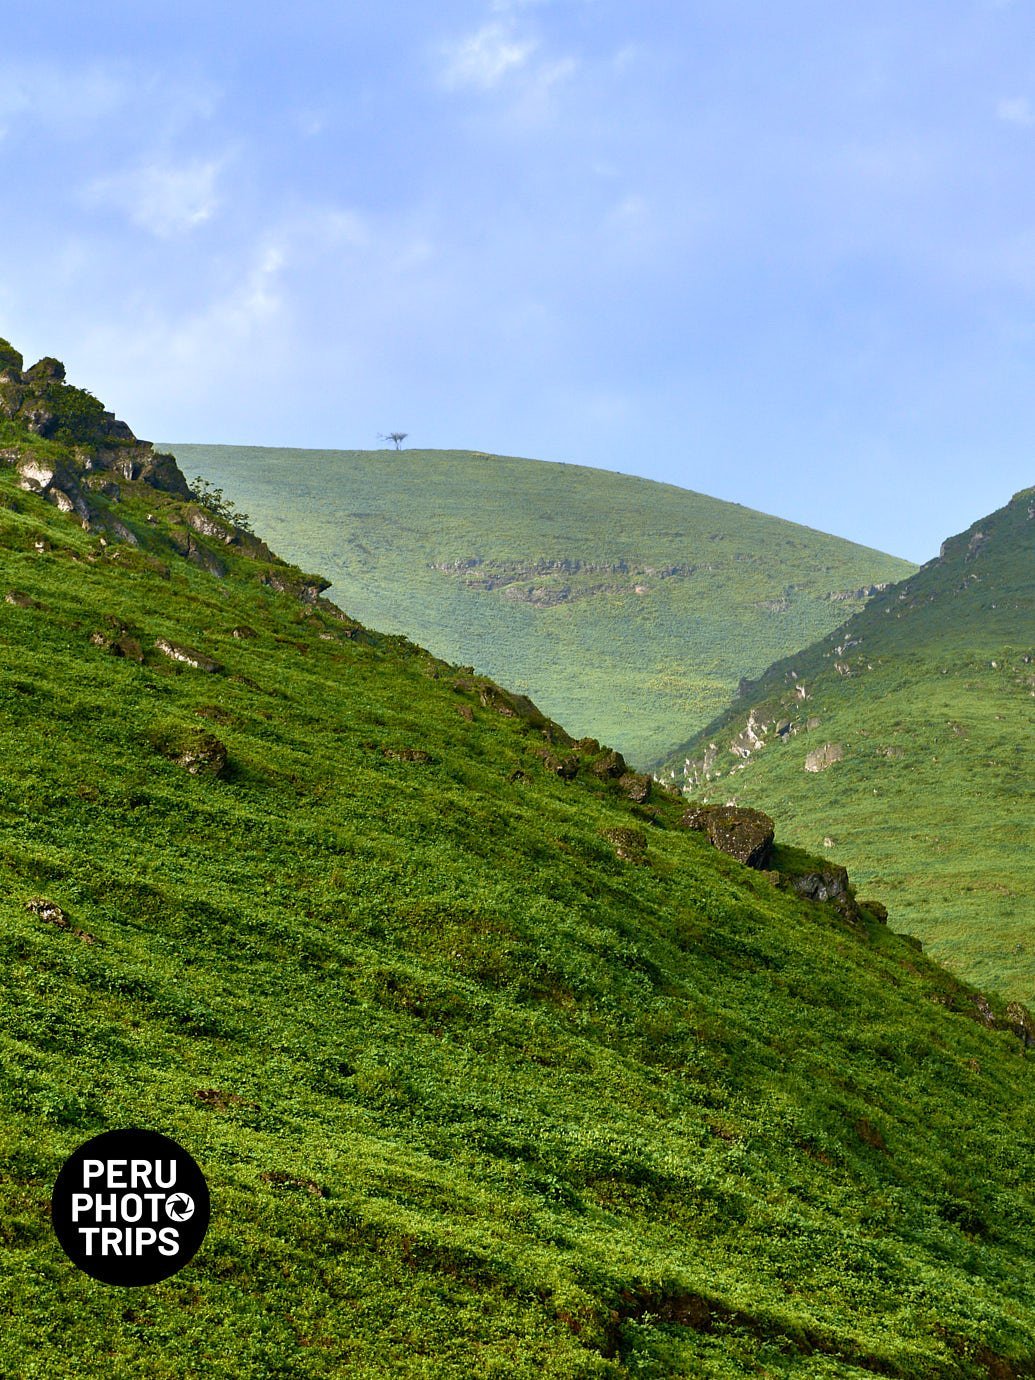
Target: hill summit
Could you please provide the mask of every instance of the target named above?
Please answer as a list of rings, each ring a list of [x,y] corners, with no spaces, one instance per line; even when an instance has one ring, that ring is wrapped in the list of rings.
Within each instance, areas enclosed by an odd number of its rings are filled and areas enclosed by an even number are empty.
[[[933,962],[829,863],[782,844],[761,818],[694,810],[597,741],[573,738],[518,694],[355,622],[245,530],[144,460],[131,477],[102,467],[107,442],[39,435],[21,416],[7,418],[0,478],[0,798],[0,1224],[4,1245],[0,1371],[26,1377],[322,1376],[620,1380],[624,1377],[957,1377],[968,1380],[1035,1375],[1035,1294],[1032,1019],[1021,1006],[985,996]],[[169,1134],[198,1160],[211,1189],[212,1223],[202,1249],[182,1272],[145,1290],[103,1288],[63,1256],[47,1217],[52,1184],[68,1154],[97,1133],[129,1126]],[[67,472],[92,507],[85,517],[22,469],[31,455]]]

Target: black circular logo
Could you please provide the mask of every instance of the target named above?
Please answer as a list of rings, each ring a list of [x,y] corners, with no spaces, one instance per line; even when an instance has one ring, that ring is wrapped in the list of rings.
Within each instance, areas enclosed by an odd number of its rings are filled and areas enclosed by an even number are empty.
[[[74,1150],[60,1171],[52,1195],[52,1223],[61,1246],[75,1264],[96,1279],[111,1285],[139,1286],[157,1283],[176,1273],[192,1259],[203,1241],[210,1219],[210,1200],[205,1178],[192,1156],[173,1140],[156,1132],[129,1129],[105,1132]]]

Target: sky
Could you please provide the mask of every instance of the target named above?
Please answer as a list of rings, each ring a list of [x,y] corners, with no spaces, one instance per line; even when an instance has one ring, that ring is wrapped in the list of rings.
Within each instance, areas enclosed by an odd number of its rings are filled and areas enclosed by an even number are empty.
[[[0,63],[0,333],[32,359],[48,353],[148,440],[375,449],[383,432],[407,431],[407,446],[460,448],[591,465],[680,484],[924,562],[942,541],[1035,482],[1035,6],[1032,0],[875,0],[843,7],[819,0],[462,0],[374,5],[351,0],[34,1],[5,13]]]

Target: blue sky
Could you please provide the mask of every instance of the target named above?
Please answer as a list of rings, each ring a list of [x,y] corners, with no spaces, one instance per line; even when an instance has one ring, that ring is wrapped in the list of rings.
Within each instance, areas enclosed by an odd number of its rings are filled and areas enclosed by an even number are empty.
[[[918,559],[1035,479],[1035,10],[1029,0],[870,1],[866,4],[580,0],[446,0],[434,5],[101,0],[92,6],[37,0],[6,13],[0,64],[0,156],[4,187],[0,331],[28,355],[51,354],[147,438],[346,448],[376,446],[379,432],[407,430],[414,446],[461,447],[589,464],[669,480]]]

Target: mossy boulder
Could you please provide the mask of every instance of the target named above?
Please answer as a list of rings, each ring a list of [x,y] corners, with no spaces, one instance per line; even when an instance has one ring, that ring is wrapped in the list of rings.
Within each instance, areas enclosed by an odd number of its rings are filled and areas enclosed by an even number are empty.
[[[201,728],[181,726],[162,726],[153,730],[150,736],[152,745],[161,755],[195,776],[222,777],[227,771],[229,759],[227,747],[215,735]]]
[[[628,767],[622,754],[616,750],[606,750],[603,755],[593,762],[590,768],[593,774],[604,779],[617,779],[623,777],[628,771]]]
[[[624,861],[642,864],[646,862],[647,842],[645,834],[639,829],[627,827],[614,827],[603,830],[603,836],[613,847],[618,858]]]
[[[766,866],[773,846],[775,828],[773,820],[761,811],[726,805],[693,805],[684,814],[681,821],[683,827],[705,833],[714,847],[750,867],[761,869]]]

